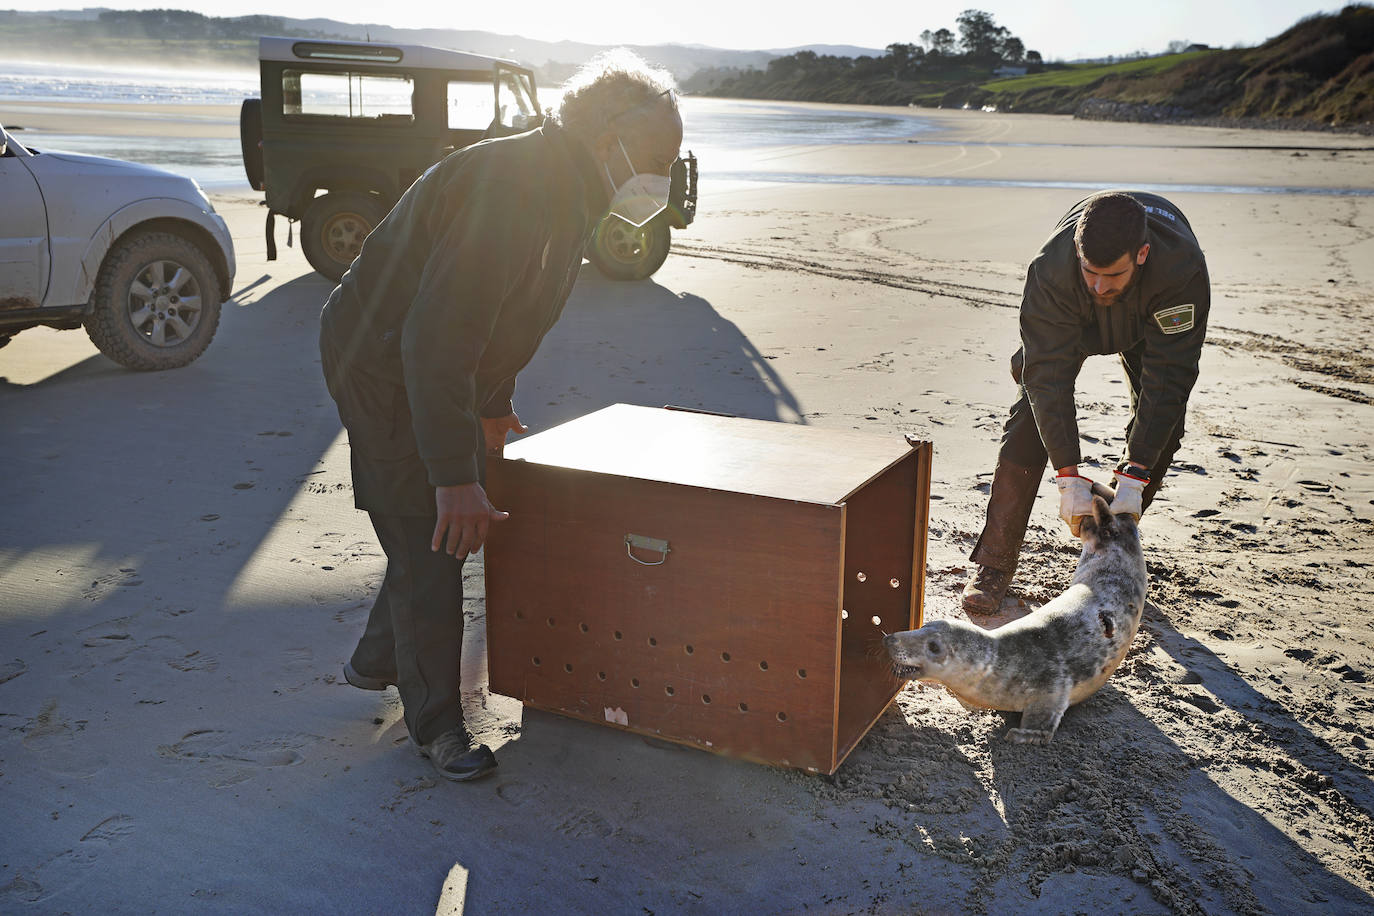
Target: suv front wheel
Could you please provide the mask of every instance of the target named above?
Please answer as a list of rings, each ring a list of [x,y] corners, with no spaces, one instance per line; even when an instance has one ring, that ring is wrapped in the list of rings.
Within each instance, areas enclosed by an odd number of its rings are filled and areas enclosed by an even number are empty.
[[[166,232],[142,231],[128,235],[110,249],[101,267],[93,297],[93,310],[85,320],[86,331],[99,350],[118,364],[135,370],[160,370],[183,367],[196,359],[208,346],[215,333],[220,316],[222,299],[217,275],[201,248],[182,236]]]
[[[385,211],[378,199],[368,193],[352,192],[331,192],[314,199],[303,214],[301,226],[301,238],[302,250],[311,266],[329,279],[337,282],[360,252],[364,238],[384,219]]]

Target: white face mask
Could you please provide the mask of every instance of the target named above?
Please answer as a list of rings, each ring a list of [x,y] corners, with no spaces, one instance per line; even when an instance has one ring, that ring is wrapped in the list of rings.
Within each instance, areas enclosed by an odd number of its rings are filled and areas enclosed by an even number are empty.
[[[671,183],[669,177],[648,173],[637,173],[621,140],[617,138],[622,152],[631,171],[631,177],[616,189],[609,207],[609,212],[636,227],[641,227],[667,208]],[[603,163],[609,183],[614,184],[607,165]]]

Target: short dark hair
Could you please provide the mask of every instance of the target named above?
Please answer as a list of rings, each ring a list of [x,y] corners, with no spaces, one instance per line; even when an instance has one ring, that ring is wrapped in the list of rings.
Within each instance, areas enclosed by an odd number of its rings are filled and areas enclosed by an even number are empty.
[[[1146,242],[1146,218],[1144,206],[1128,194],[1120,192],[1104,192],[1090,198],[1078,219],[1074,236],[1075,243],[1081,256],[1094,266],[1103,267],[1113,264],[1124,255],[1134,256]]]

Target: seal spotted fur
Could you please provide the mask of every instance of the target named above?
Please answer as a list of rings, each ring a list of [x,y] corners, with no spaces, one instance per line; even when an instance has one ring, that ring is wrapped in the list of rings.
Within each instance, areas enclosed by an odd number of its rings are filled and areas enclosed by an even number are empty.
[[[1098,690],[1121,663],[1140,624],[1148,582],[1136,520],[1130,515],[1113,516],[1098,489],[1091,517],[1084,519],[1079,533],[1084,547],[1071,584],[1065,592],[1031,614],[990,631],[961,620],[935,620],[918,629],[889,635],[884,641],[898,676],[941,683],[966,706],[1021,712],[1020,727],[1009,730],[1005,738],[1016,743],[1048,744],[1068,706],[1079,703]]]

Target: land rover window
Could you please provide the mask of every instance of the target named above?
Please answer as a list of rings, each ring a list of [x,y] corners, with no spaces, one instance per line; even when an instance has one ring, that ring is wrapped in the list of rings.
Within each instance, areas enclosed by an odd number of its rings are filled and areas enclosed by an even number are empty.
[[[316,72],[286,69],[282,74],[283,116],[318,116],[359,119],[413,121],[413,80],[408,75],[349,72]]]
[[[480,82],[450,80],[447,85],[448,127],[452,129],[485,131],[491,124],[494,116],[494,103],[493,88],[489,78]]]
[[[537,107],[530,89],[528,76],[520,73],[502,68],[498,73],[497,94],[498,118],[503,126],[520,130],[527,129],[538,115]]]

